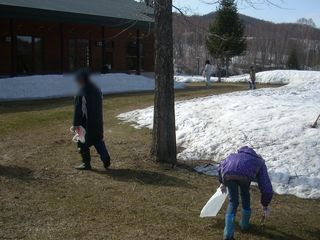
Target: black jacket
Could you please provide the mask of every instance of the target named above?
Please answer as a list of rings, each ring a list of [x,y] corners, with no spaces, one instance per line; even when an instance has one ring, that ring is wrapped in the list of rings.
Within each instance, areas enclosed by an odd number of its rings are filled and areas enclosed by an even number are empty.
[[[103,96],[99,88],[97,88],[94,84],[89,82],[81,89],[75,98],[75,109],[74,113],[73,126],[83,126],[86,131],[86,135],[85,139],[86,139],[85,145],[90,146],[95,144],[99,140],[103,139]]]

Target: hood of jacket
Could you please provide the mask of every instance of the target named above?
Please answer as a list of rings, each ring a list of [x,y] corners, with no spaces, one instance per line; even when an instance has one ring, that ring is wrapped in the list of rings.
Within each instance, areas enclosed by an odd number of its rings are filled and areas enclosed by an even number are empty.
[[[238,148],[238,153],[245,153],[257,158],[261,158],[261,156],[256,153],[251,147],[245,146],[243,148],[242,146],[239,150]]]

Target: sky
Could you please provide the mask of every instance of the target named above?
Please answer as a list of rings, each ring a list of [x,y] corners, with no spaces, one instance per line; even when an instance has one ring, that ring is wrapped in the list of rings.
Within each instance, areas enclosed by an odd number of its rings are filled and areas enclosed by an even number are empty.
[[[312,18],[319,28],[320,26],[320,0],[269,0],[274,3],[280,7],[278,7],[265,4],[258,4],[253,8],[248,6],[247,4],[241,3],[244,0],[239,0],[238,8],[240,13],[257,18],[278,23],[289,22],[296,22],[298,19],[303,17],[308,18]],[[207,4],[209,1],[214,2],[214,0],[174,0],[174,4],[178,7],[183,7],[185,11],[189,14],[206,14],[210,12],[215,11],[217,5]],[[263,0],[255,0],[255,2],[260,2]]]

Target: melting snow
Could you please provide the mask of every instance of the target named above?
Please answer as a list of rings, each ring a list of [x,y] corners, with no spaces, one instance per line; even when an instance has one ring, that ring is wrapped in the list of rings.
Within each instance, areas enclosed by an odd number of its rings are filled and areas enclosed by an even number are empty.
[[[287,71],[271,71],[267,72],[261,72],[256,74],[256,83],[273,84],[288,84],[289,82],[288,76],[289,72]],[[192,76],[183,75],[179,76],[175,76],[175,81],[178,82],[183,83],[187,83],[204,82],[205,78],[201,76]],[[246,82],[250,81],[250,76],[249,74],[246,74],[242,75],[232,76],[228,78],[221,78],[222,82]],[[219,78],[215,77],[211,77],[211,81],[213,82],[217,82]]]
[[[275,191],[280,194],[292,194],[302,198],[320,198],[320,129],[313,129],[309,127],[320,112],[320,72],[302,71],[278,71],[261,72],[257,74],[257,83],[288,84],[275,89],[262,89],[253,91],[237,92],[177,102],[176,107],[177,144],[184,149],[178,156],[181,160],[211,160],[220,161],[240,147],[246,145],[254,147],[257,152],[263,156],[266,161]],[[118,116],[121,120],[132,123],[137,128],[147,127],[152,129],[153,107],[124,113]],[[242,82],[247,81],[248,76],[244,75],[227,79],[232,82]],[[210,169],[202,168],[204,172],[210,173]],[[213,175],[216,168],[212,167]]]

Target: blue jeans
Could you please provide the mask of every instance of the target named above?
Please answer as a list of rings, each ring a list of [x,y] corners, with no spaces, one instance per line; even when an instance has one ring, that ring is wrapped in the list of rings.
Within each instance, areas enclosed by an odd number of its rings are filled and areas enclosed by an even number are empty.
[[[207,75],[206,78],[206,84],[209,88],[211,85],[211,75]]]
[[[250,88],[251,90],[255,90],[256,88],[256,83],[251,81],[249,82]]]
[[[106,162],[110,161],[110,156],[106,147],[105,143],[102,138],[101,140],[99,140],[93,145],[100,156],[100,158],[102,162]],[[78,145],[79,151],[82,157],[84,163],[90,163],[91,159],[90,152],[90,147],[86,146],[86,145],[79,142]]]
[[[231,181],[226,181],[225,184],[228,190],[229,196],[229,204],[227,209],[227,213],[236,215],[237,209],[239,205],[239,188],[242,202],[242,206],[244,210],[250,211],[251,210],[250,205],[250,182],[241,181],[237,180],[229,180]]]

